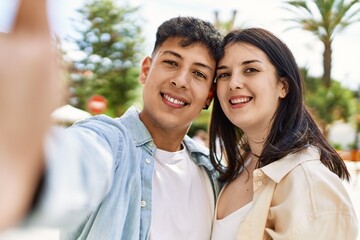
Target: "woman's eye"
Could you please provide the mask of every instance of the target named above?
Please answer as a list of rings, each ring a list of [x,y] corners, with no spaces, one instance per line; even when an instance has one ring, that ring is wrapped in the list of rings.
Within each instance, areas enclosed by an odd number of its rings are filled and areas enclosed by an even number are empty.
[[[196,71],[193,73],[198,77],[206,79],[206,74],[205,76],[202,72]]]
[[[217,78],[218,79],[222,79],[227,77],[231,75],[228,73],[222,73],[218,75]]]
[[[258,70],[254,68],[247,68],[245,71],[245,73],[249,73],[258,72]]]

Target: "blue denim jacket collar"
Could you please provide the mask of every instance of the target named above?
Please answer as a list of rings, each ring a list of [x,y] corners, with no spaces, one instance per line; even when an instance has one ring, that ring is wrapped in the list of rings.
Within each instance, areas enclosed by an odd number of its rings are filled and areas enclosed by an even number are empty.
[[[145,149],[152,155],[154,154],[156,147],[153,142],[150,134],[143,122],[140,120],[139,115],[140,111],[135,107],[133,106],[122,116],[120,120],[124,126],[125,126],[129,129],[132,129],[132,131],[138,133],[132,135],[134,143],[138,146],[144,145]],[[214,171],[214,168],[208,160],[209,156],[209,150],[206,148],[200,148],[189,136],[185,136],[184,143],[187,149],[188,149],[193,160],[197,165],[201,165],[205,167],[210,171]]]
[[[144,145],[145,149],[152,155],[154,154],[156,147],[153,142],[152,138],[149,132],[143,122],[140,120],[139,115],[140,111],[135,107],[133,106],[128,109],[124,115],[120,118],[119,119],[123,125],[127,128],[131,130],[131,132],[136,132],[136,134],[133,134],[132,137],[134,142],[137,147]]]

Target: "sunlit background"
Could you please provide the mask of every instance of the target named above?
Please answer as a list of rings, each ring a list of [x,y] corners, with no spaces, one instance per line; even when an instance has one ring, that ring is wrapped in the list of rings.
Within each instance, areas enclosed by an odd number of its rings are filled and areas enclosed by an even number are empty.
[[[322,75],[322,45],[313,35],[305,31],[299,29],[289,30],[285,30],[293,24],[284,20],[295,16],[284,8],[284,1],[278,0],[257,0],[253,1],[237,0],[208,1],[204,0],[184,0],[180,1],[172,0],[137,0],[125,1],[117,0],[116,2],[120,5],[127,2],[132,6],[141,6],[137,14],[139,19],[143,19],[143,30],[145,38],[145,53],[150,54],[156,29],[163,21],[175,16],[185,16],[187,15],[199,17],[212,22],[215,20],[214,12],[218,10],[220,20],[225,21],[230,20],[232,16],[232,11],[236,10],[237,14],[234,25],[241,27],[253,26],[266,28],[274,32],[286,42],[293,52],[300,66],[307,66],[310,70],[311,74],[318,76]],[[360,84],[360,70],[359,66],[360,58],[360,24],[354,24],[335,37],[333,45],[333,78],[342,82],[346,86],[356,90]],[[78,18],[76,11],[84,5],[85,0],[65,0],[59,1],[53,0],[49,0],[49,5],[50,17],[54,29],[61,37],[74,36],[74,19]],[[0,31],[7,31],[9,29],[17,0],[0,0]],[[69,43],[63,42],[69,51],[74,51]],[[70,55],[77,56],[73,52],[69,52]]]
[[[219,1],[191,0],[134,0],[128,1],[94,0],[116,8],[118,15],[124,10],[128,11],[124,21],[114,27],[114,33],[102,29],[116,23],[111,21],[111,10],[98,6],[85,6],[92,1],[80,0],[49,0],[49,16],[51,26],[57,37],[63,53],[66,69],[68,74],[69,94],[66,107],[58,110],[71,109],[72,120],[62,124],[70,124],[75,120],[76,110],[85,110],[93,115],[103,113],[113,116],[119,116],[130,104],[141,105],[141,90],[138,86],[137,80],[139,64],[143,57],[151,54],[157,27],[164,21],[175,16],[195,16],[216,24],[225,32],[233,28],[262,27],[272,31],[286,43],[292,51],[305,78],[308,90],[306,100],[312,109],[315,118],[333,146],[343,152],[359,148],[360,114],[359,92],[360,86],[360,13],[358,3],[354,8],[357,13],[356,21],[348,26],[341,32],[334,34],[332,45],[332,55],[331,86],[324,86],[322,79],[323,71],[323,53],[324,47],[319,38],[290,21],[301,16],[286,8],[286,1],[276,0],[223,0]],[[16,8],[17,0],[0,0],[0,32],[9,32]],[[190,135],[198,128],[207,129],[209,111],[201,114],[190,130]],[[32,233],[38,239],[55,239],[52,230]],[[101,102],[89,106],[89,100],[95,96],[106,96],[105,109],[101,107]],[[115,36],[116,43],[112,46],[114,50],[106,49],[107,43]],[[360,189],[351,187],[354,191],[352,197],[360,200]],[[95,20],[86,17],[91,11],[99,14]],[[7,235],[4,239],[21,239],[17,236]],[[348,154],[345,160],[355,160]],[[316,11],[315,5],[310,5],[312,10]],[[314,19],[318,19],[319,15],[313,14]],[[98,109],[92,109],[91,106],[100,106]],[[77,112],[83,117],[85,112]]]
[[[105,113],[112,116],[117,116],[123,113],[132,104],[141,106],[141,90],[137,81],[139,64],[144,56],[151,54],[157,28],[163,21],[176,16],[195,16],[209,21],[215,24],[226,33],[233,28],[262,27],[271,31],[284,40],[293,52],[300,67],[305,75],[308,91],[306,99],[319,123],[327,135],[328,126],[339,119],[351,123],[355,131],[360,127],[360,108],[358,99],[360,84],[360,23],[359,4],[353,6],[354,12],[358,11],[356,21],[345,28],[342,32],[338,32],[333,35],[332,48],[332,62],[331,77],[333,84],[324,88],[321,80],[323,72],[323,43],[311,32],[303,30],[291,20],[299,18],[299,11],[295,12],[290,11],[286,1],[276,0],[258,0],[254,1],[236,0],[209,1],[201,0],[184,0],[180,1],[168,0],[134,0],[128,1],[112,0],[97,0],[93,1],[79,0],[65,0],[59,1],[49,0],[49,17],[52,28],[58,37],[66,61],[69,74],[69,92],[68,103],[73,106],[91,112],[92,114]],[[11,27],[11,22],[15,12],[17,1],[11,0],[0,0],[0,31],[9,31]],[[94,111],[89,108],[88,101],[94,95],[102,95],[106,97],[107,108]],[[209,116],[208,112],[204,112],[195,122],[194,127],[206,128]],[[109,6],[115,6],[118,15],[122,15],[124,19],[109,18],[110,11]],[[309,4],[315,20],[320,19],[314,4]],[[339,146],[348,147],[355,134],[346,142],[333,142]],[[111,50],[107,41],[115,35],[114,43]],[[88,6],[90,2],[106,3],[101,5]],[[89,16],[90,11],[97,12],[98,16]],[[110,26],[114,27],[113,32],[108,30]],[[192,127],[190,134],[194,131]]]

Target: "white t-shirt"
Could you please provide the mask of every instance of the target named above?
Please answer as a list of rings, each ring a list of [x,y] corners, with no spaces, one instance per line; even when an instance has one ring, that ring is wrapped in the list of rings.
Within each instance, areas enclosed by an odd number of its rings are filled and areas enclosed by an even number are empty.
[[[214,222],[213,232],[212,235],[211,240],[236,240],[237,238],[237,232],[239,228],[240,224],[244,220],[252,205],[252,202],[249,202],[249,203],[245,205],[229,215],[222,219],[218,220],[216,219]]]
[[[152,182],[152,214],[150,234],[150,240],[206,240],[210,239],[214,209],[214,199],[213,192],[210,180],[207,174],[203,168],[198,166],[191,160],[188,152],[185,147],[177,152],[169,152],[157,149],[155,153],[155,167]]]

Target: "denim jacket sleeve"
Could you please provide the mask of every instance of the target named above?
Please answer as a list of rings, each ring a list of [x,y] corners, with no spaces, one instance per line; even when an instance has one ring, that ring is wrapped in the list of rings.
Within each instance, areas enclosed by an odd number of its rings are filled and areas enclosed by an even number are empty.
[[[112,184],[119,146],[119,129],[106,122],[97,118],[105,118],[101,116],[82,121],[67,129],[63,129],[57,128],[52,130],[45,144],[46,167],[44,179],[44,185],[38,202],[27,220],[24,224],[62,227],[76,224],[88,216],[91,211],[98,206],[110,190]]]

